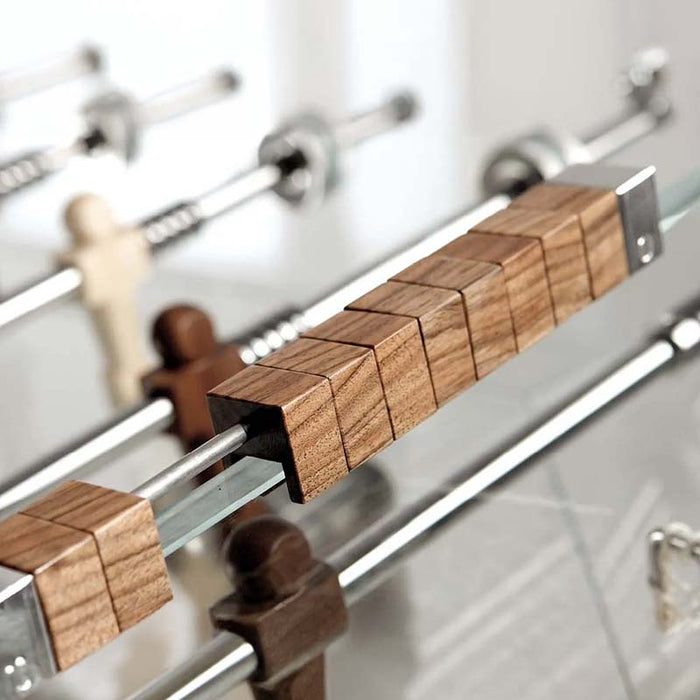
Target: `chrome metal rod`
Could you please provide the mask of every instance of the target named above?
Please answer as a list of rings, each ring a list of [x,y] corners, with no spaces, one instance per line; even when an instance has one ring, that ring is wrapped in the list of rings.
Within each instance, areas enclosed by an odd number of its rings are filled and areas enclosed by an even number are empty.
[[[82,287],[82,273],[74,267],[67,267],[28,286],[0,302],[0,329],[5,327],[39,310],[44,309],[56,303],[72,299]]]
[[[663,121],[656,113],[645,109],[633,112],[619,121],[608,126],[585,141],[586,151],[591,160],[595,162],[611,156],[633,143],[655,131]]]
[[[203,224],[241,205],[251,199],[272,189],[280,182],[282,175],[280,169],[274,165],[265,165],[256,167],[235,177],[230,180],[190,201],[184,202],[162,211],[137,224],[154,253],[198,231]]]
[[[476,467],[471,465],[414,507],[386,526],[373,537],[373,543],[361,543],[358,550],[346,552],[334,564],[340,571],[340,580],[350,603],[362,596],[367,589],[375,584],[428,536],[435,534],[436,529],[445,525],[488,489],[550,447],[625,393],[669,364],[676,354],[674,345],[667,340],[659,340],[635,355],[571,400],[545,420],[527,430],[506,448],[497,452],[497,456]]]
[[[410,93],[402,93],[393,97],[384,105],[377,109],[373,109],[353,117],[334,127],[334,136],[338,150],[347,149],[388,131],[392,129],[397,125],[412,118],[417,110],[417,101]]]
[[[280,169],[273,165],[265,165],[256,167],[231,179],[222,185],[199,196],[196,201],[197,205],[200,209],[204,220],[209,220],[217,217],[239,206],[257,196],[273,189],[279,182],[282,176]]]
[[[237,89],[240,84],[240,77],[230,69],[222,69],[208,74],[203,77],[157,95],[140,103],[138,107],[138,117],[141,125],[147,127],[173,119],[218,101],[233,91]]]
[[[257,668],[257,660],[253,647],[236,635],[225,633],[219,633],[209,642],[202,646],[184,662],[132,695],[128,700],[216,700],[225,697],[226,693],[247,680]]]
[[[358,538],[357,543],[331,556],[329,562],[337,571],[348,605],[352,605],[382,581],[408,557],[469,509],[484,492],[563,438],[611,403],[667,366],[676,355],[676,346],[669,340],[659,340],[637,354],[532,429],[527,431],[494,457],[476,468],[472,465],[371,534],[371,538]],[[133,696],[131,700],[207,700],[231,689],[249,677],[256,667],[254,651],[245,647],[245,642],[235,635],[220,633],[213,641],[203,647],[185,664],[158,679]],[[700,342],[700,325],[696,319],[685,319],[693,324]],[[675,326],[671,334],[679,334]]]
[[[281,166],[273,163],[259,165],[231,179],[198,197],[169,208],[149,218],[141,224],[146,238],[153,250],[159,250],[187,236],[197,232],[204,223],[227,212],[264,193],[272,190],[281,183],[285,175]],[[412,116],[415,111],[415,99],[409,95],[399,94],[378,107],[352,118],[333,127],[333,137],[339,150],[349,148],[391,129]]]
[[[0,518],[7,516],[68,477],[74,477],[83,472],[87,467],[94,468],[116,455],[127,446],[132,446],[149,435],[166,429],[171,425],[174,415],[174,407],[168,398],[159,398],[148,402],[109,422],[59,452],[29,467],[2,484],[0,495]]]
[[[59,84],[101,70],[104,61],[100,51],[96,46],[85,45],[78,47],[70,52],[52,57],[33,65],[5,72],[0,74],[0,103],[18,99],[52,87]]]
[[[155,252],[187,236],[197,232],[204,223],[241,205],[256,196],[271,190],[281,181],[282,173],[277,165],[263,165],[254,168],[191,200],[168,208],[144,219],[138,226]],[[82,283],[78,269],[68,267],[9,297],[0,303],[0,330],[41,310],[51,303],[69,299],[80,289]],[[411,97],[399,95],[380,107],[334,127],[339,139],[347,146],[354,145],[360,141],[383,132],[408,118],[414,109]],[[19,170],[16,177],[13,170],[8,177],[13,181],[7,185],[12,191],[24,185],[24,176]],[[166,106],[166,95],[158,100],[162,102],[161,114],[176,108],[172,105]],[[37,166],[34,170],[51,172],[53,168],[44,168]],[[209,80],[219,82],[223,80],[220,75]],[[174,101],[179,103],[185,97],[181,95]],[[37,179],[39,175],[31,174],[31,179]],[[184,89],[188,95],[191,87]],[[0,168],[0,193],[2,188]]]
[[[166,494],[169,490],[187,482],[223,458],[238,449],[245,443],[247,436],[245,428],[241,425],[234,425],[187,454],[167,468],[135,489],[133,493],[143,498],[154,500]]]
[[[146,102],[137,103],[126,93],[118,91],[106,92],[83,106],[85,128],[75,135],[70,143],[21,154],[0,165],[0,197],[4,199],[27,189],[66,167],[74,156],[101,153],[106,149],[118,154],[128,162],[137,155],[141,131],[161,121],[172,119],[220,99],[232,91],[237,85],[237,77],[231,72],[218,71],[186,85],[170,90]]]

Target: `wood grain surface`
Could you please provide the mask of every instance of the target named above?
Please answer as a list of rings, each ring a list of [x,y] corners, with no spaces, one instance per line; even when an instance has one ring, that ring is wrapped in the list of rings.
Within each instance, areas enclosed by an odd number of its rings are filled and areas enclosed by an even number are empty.
[[[520,353],[552,331],[555,325],[551,299],[541,247],[536,241],[474,232],[456,239],[438,251],[438,255],[501,265],[504,272],[516,341]]]
[[[512,207],[561,212],[578,216],[581,226],[588,264],[593,297],[597,298],[620,283],[629,276],[629,270],[625,246],[624,231],[619,211],[615,192],[600,189],[549,183],[535,186],[514,200]]]
[[[438,256],[437,254],[421,260],[395,276],[393,280],[458,291],[461,295],[466,315],[477,378],[483,378],[517,353],[517,349],[503,271],[498,265]]]
[[[126,630],[159,609],[172,598],[168,575],[150,502],[133,495],[81,482],[73,481],[66,483],[23,511],[25,515],[49,521],[92,535],[95,540],[120,630]]]
[[[303,335],[307,337],[368,347],[374,351],[395,437],[397,439],[431,415],[437,408],[418,323],[415,319],[386,314],[355,311],[343,311]]]
[[[33,575],[51,639],[57,666],[61,670],[66,669],[100,648],[119,635],[119,630],[96,544],[91,535],[54,523],[22,514],[16,514],[0,523],[0,564]]]
[[[392,442],[393,437],[388,411],[374,354],[369,348],[306,338],[299,338],[258,362],[259,365],[309,373],[327,378],[333,392],[340,430],[349,468],[358,466]]]
[[[420,329],[437,404],[441,406],[476,381],[472,352],[463,303],[459,293],[445,289],[388,281],[345,307],[352,310],[371,311],[405,316],[417,319]]]
[[[561,323],[592,301],[591,286],[581,228],[578,218],[572,214],[509,207],[487,218],[472,229],[476,232],[525,237],[539,241],[542,249],[557,324]]]
[[[253,365],[236,374],[209,392],[208,399],[215,429],[220,432],[241,421],[247,421],[251,427],[247,442],[237,453],[282,462],[284,469],[291,500],[303,503],[318,495],[347,474],[348,469],[332,392],[328,379],[320,376],[257,365]]]

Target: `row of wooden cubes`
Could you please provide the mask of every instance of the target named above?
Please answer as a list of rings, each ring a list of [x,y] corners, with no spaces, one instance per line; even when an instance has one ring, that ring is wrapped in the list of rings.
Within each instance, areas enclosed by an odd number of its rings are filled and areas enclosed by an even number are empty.
[[[237,422],[246,424],[250,438],[239,453],[282,461],[292,500],[307,502],[433,413],[441,405],[550,332],[554,327],[629,276],[622,224],[614,191],[545,183],[535,187],[461,237],[403,271],[300,338],[225,381],[208,394],[213,423],[219,432]]]

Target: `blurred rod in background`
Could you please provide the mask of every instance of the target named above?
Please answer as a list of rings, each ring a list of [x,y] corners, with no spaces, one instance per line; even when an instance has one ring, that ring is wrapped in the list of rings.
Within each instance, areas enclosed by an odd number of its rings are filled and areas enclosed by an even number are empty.
[[[104,59],[100,49],[94,46],[84,45],[66,53],[50,57],[30,66],[14,69],[0,73],[0,105],[15,100],[46,90],[64,82],[101,71],[104,66]]]
[[[107,91],[83,106],[84,129],[70,143],[42,149],[24,154],[0,165],[0,201],[25,190],[66,167],[72,158],[79,156],[94,156],[108,151],[116,154],[129,163],[139,154],[143,133],[147,128],[204,107],[230,95],[239,85],[239,78],[232,70],[219,69],[197,80],[175,88],[142,102],[136,101],[128,92],[121,90]]]
[[[202,225],[259,195],[272,190],[291,204],[319,203],[338,184],[340,151],[382,134],[407,121],[416,111],[416,100],[408,94],[398,94],[376,108],[335,126],[316,114],[301,115],[263,139],[260,146],[258,166],[227,181],[216,188],[190,200],[169,207],[137,224],[150,249],[155,252],[198,231]],[[0,330],[54,303],[71,299],[83,287],[83,275],[78,268],[70,266],[9,296],[0,302]]]

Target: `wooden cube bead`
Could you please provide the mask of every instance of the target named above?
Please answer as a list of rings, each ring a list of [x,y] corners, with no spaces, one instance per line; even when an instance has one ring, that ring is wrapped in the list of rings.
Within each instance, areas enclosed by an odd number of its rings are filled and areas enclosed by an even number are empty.
[[[168,574],[150,501],[134,495],[81,482],[72,481],[65,483],[37,502],[24,509],[24,514],[90,534],[95,539],[120,631],[126,630],[158,610],[172,598]]]
[[[431,287],[389,281],[348,305],[348,309],[363,311],[372,311],[411,317],[417,319],[420,329],[437,404],[442,405],[475,382],[474,364],[463,304],[460,296],[457,292]]]
[[[118,636],[119,628],[113,609],[102,565],[94,539],[91,535],[58,524],[21,514],[16,514],[0,523],[0,565],[33,575],[51,640],[58,669],[65,670]]]
[[[436,254],[423,259],[396,275],[393,279],[397,281],[457,291],[461,294],[472,348],[477,378],[483,378],[517,353],[510,308],[507,296],[504,273],[500,267],[492,264],[445,257]]]
[[[300,338],[259,361],[259,365],[319,375],[329,380],[335,403],[340,431],[349,468],[356,467],[390,444],[393,438],[388,412],[374,353],[369,349],[362,347],[306,338]]]
[[[592,300],[590,280],[580,225],[576,215],[557,212],[550,212],[509,207],[494,214],[471,229],[476,232],[532,238],[541,244],[557,324],[561,323],[576,312],[588,305]]]
[[[375,354],[394,435],[397,439],[431,415],[437,409],[418,323],[415,319],[378,313],[355,311],[343,311],[303,335],[307,337],[362,346],[372,349]]]
[[[320,376],[253,364],[216,387],[207,394],[215,429],[220,432],[237,423],[245,422],[251,425],[247,441],[237,453],[282,462],[291,499],[303,503],[317,496],[347,474],[348,468],[329,379]]]
[[[587,258],[593,297],[597,298],[621,282],[629,276],[629,272],[622,221],[620,216],[615,192],[601,189],[552,183],[545,183],[534,187],[515,199],[512,206],[522,208],[573,214],[579,217]]]
[[[535,241],[519,238],[480,233],[474,232],[456,239],[438,251],[439,255],[496,264],[503,268],[518,351],[522,352],[550,332],[555,326],[550,292],[544,265],[544,259],[540,245]]]

